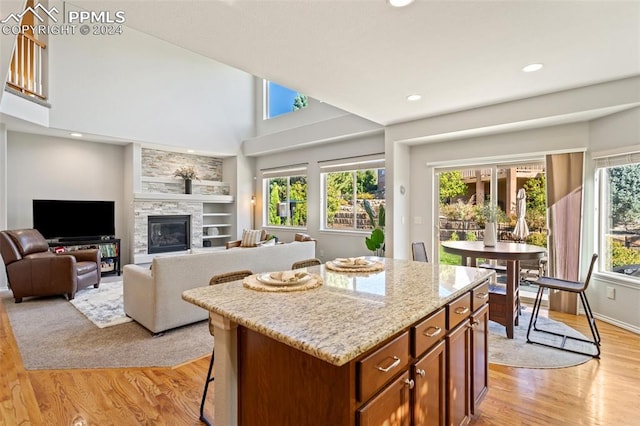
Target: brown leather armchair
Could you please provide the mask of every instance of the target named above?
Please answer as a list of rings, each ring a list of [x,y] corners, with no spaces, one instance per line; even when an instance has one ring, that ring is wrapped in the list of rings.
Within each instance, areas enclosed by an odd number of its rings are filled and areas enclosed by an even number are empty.
[[[34,229],[0,231],[0,250],[5,266],[9,287],[13,293],[16,303],[22,302],[22,297],[66,294],[69,300],[73,299],[77,290],[90,286],[99,287],[101,275],[99,249],[81,250],[59,254],[55,254],[50,251],[47,242],[40,232]]]

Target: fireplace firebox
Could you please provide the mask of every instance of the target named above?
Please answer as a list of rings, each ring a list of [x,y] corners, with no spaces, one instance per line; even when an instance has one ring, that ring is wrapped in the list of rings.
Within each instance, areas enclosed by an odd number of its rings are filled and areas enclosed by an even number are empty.
[[[191,220],[189,215],[164,215],[160,216],[148,216],[148,254],[166,252],[181,251],[189,249],[191,237],[190,224]]]

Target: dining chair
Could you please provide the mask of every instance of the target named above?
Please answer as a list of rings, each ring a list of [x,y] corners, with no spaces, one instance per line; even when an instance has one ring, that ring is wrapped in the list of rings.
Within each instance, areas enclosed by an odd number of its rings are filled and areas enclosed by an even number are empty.
[[[532,343],[551,347],[570,352],[591,356],[595,358],[600,358],[600,346],[601,338],[591,309],[587,298],[586,293],[598,255],[593,253],[588,273],[584,281],[574,281],[561,279],[545,276],[538,278],[535,282],[539,287],[529,325],[527,333],[527,343]],[[585,339],[542,329],[537,326],[537,321],[540,307],[543,295],[545,289],[554,290],[560,290],[578,294],[582,303],[583,309],[589,325],[593,339]],[[561,337],[562,341],[558,345],[537,341],[531,340],[530,335],[532,329],[536,331],[556,336]],[[568,348],[565,345],[568,339],[588,343],[594,346],[596,351],[595,353]]]
[[[317,266],[322,264],[321,260],[317,258],[312,258],[308,259],[297,261],[293,263],[291,268],[292,270],[309,267],[313,266]]]
[[[215,285],[240,280],[253,274],[251,270],[239,270],[216,275],[213,276],[210,280],[209,285]],[[206,377],[200,408],[200,420],[207,425],[211,426],[211,424],[206,417],[204,413],[204,407],[208,391],[209,385],[214,379],[212,373],[214,362],[215,346],[211,355],[210,365],[208,369],[207,378]],[[211,335],[214,336],[214,326],[212,320],[211,314],[209,314],[209,330]]]
[[[424,242],[412,242],[412,256],[414,261],[427,262],[428,262],[428,259]]]

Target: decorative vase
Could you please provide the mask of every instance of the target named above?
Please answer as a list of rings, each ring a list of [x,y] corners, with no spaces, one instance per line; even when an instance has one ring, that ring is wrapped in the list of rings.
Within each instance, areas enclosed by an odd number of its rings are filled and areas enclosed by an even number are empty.
[[[484,235],[484,246],[491,247],[496,246],[497,236],[497,228],[495,222],[488,222],[485,224]]]
[[[192,180],[190,179],[186,179],[184,180],[185,184],[185,194],[192,194]]]

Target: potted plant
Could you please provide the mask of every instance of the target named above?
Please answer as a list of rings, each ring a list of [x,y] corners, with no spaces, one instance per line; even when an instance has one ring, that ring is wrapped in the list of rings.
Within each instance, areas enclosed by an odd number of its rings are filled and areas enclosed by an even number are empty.
[[[174,171],[174,177],[179,177],[183,179],[185,183],[185,194],[192,194],[192,180],[196,179],[200,180],[194,167],[192,166],[183,166]]]
[[[477,221],[480,226],[484,225],[484,245],[490,247],[495,246],[497,239],[497,223],[504,214],[498,206],[486,203],[478,207],[478,212],[476,217]]]
[[[372,231],[370,236],[365,238],[365,243],[368,249],[374,252],[375,255],[383,257],[385,249],[384,240],[385,212],[384,205],[380,205],[377,216],[369,201],[364,199],[364,207],[370,221],[371,226],[374,228]]]

